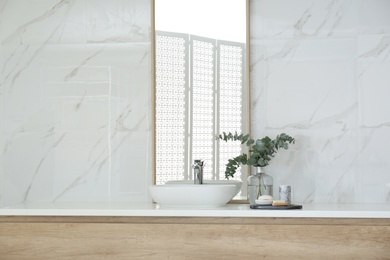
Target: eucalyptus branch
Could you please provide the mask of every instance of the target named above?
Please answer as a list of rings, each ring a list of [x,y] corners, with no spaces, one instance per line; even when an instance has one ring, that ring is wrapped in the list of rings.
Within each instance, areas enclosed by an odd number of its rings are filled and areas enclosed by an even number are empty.
[[[261,139],[254,140],[248,134],[246,135],[234,133],[226,133],[224,132],[215,138],[218,140],[231,141],[240,141],[242,145],[245,144],[249,147],[249,157],[245,153],[230,159],[226,165],[225,176],[226,179],[232,178],[240,165],[251,165],[257,167],[263,167],[269,165],[269,163],[274,156],[278,149],[282,148],[287,150],[289,148],[289,144],[295,143],[295,139],[288,135],[284,133],[280,134],[273,140],[267,136],[266,136]]]

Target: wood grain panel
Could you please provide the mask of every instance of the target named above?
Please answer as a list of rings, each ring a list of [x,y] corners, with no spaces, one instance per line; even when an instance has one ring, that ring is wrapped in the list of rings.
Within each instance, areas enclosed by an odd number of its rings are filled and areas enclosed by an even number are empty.
[[[225,224],[171,224],[135,223],[45,223],[1,222],[0,227],[0,259],[130,259],[281,259],[285,257],[289,259],[390,259],[390,226],[327,225],[317,224],[299,225]]]

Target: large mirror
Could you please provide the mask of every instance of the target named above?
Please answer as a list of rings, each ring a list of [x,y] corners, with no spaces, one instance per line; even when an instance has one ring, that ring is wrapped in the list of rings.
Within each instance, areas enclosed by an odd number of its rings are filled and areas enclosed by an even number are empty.
[[[198,158],[205,162],[204,179],[217,180],[224,179],[225,166],[229,159],[241,153],[242,149],[239,143],[216,142],[215,136],[223,132],[249,132],[249,39],[249,0],[155,0],[153,4],[154,8],[154,53],[155,141],[155,165],[154,182],[159,185],[172,180],[193,180],[191,163]],[[234,178],[245,182],[247,177],[247,168],[241,168]],[[240,196],[246,197],[245,184]]]

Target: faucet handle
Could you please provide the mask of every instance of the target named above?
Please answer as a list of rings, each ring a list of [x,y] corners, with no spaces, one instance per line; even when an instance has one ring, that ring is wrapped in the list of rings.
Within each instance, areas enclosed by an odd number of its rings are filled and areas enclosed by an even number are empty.
[[[194,164],[192,166],[193,168],[197,166],[204,166],[204,161],[199,159],[195,159],[197,160],[194,160]]]

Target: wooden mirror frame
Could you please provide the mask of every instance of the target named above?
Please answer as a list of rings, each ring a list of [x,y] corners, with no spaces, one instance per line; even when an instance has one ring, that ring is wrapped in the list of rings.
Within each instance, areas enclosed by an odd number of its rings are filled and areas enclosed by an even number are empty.
[[[151,62],[151,70],[152,100],[152,134],[153,150],[152,167],[153,171],[152,176],[152,183],[156,185],[156,128],[155,124],[156,120],[156,67],[156,60],[155,62],[156,55],[155,51],[156,51],[155,45],[156,41],[155,32],[155,0],[151,0]],[[245,122],[245,127],[248,133],[250,133],[250,111],[251,104],[250,95],[250,0],[245,0],[246,8],[246,41],[245,45],[246,49],[245,74],[245,82],[244,91],[246,96],[244,100]],[[251,168],[247,167],[246,173],[248,177]],[[241,201],[234,201],[237,202],[243,202]]]

